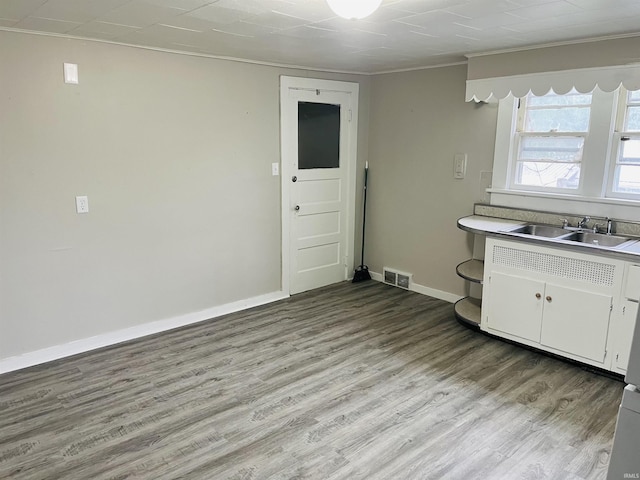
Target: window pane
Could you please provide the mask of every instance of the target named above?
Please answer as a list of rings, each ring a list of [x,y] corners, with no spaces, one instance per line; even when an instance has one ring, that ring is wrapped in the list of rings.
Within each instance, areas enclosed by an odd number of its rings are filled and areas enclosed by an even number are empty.
[[[580,137],[521,137],[520,148],[518,158],[520,160],[541,160],[549,162],[580,162],[582,158],[582,151],[584,143],[584,138]]]
[[[640,101],[640,90],[636,91],[629,92],[629,100],[635,102]]]
[[[621,165],[616,168],[614,191],[621,193],[640,194],[640,165]]]
[[[618,163],[627,163],[640,164],[640,138],[633,138],[627,141],[621,142],[621,153],[619,158]]]
[[[567,94],[559,95],[552,92],[543,96],[535,96],[531,94],[527,95],[524,123],[521,127],[525,132],[587,132],[589,127],[592,94],[581,94],[573,90]]]
[[[516,184],[525,186],[562,188],[569,189],[577,189],[579,185],[580,175],[580,164],[572,164],[549,162],[518,162],[516,166]]]
[[[565,107],[561,108],[527,109],[525,123],[524,131],[529,132],[585,132],[588,130],[590,117],[590,107]]]
[[[640,131],[640,106],[630,106],[627,110],[627,116],[625,124],[625,131]]]
[[[574,90],[564,95],[559,95],[554,93],[550,93],[543,96],[535,96],[531,94],[527,97],[527,105],[531,107],[540,106],[561,106],[590,105],[592,96],[591,94],[579,94]]]
[[[580,167],[584,138],[580,137],[522,137],[520,142],[518,160],[516,164],[515,181],[517,185],[536,187],[575,189],[579,188],[580,174]]]
[[[640,194],[640,137],[635,137],[629,140],[620,142],[620,148],[614,175],[613,187],[613,191],[618,193],[633,194]]]
[[[298,102],[298,169],[339,168],[340,127],[340,106],[336,105],[308,102]]]

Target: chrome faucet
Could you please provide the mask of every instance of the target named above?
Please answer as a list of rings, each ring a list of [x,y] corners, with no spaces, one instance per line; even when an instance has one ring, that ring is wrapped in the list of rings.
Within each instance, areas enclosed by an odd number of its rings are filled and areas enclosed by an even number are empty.
[[[611,235],[612,233],[612,221],[609,217],[605,217],[606,224],[594,224],[592,230],[593,228],[593,233],[606,233],[606,235]]]
[[[591,220],[591,217],[589,216],[584,216],[584,218],[578,222],[577,227],[579,229],[581,229],[585,227],[587,223]]]

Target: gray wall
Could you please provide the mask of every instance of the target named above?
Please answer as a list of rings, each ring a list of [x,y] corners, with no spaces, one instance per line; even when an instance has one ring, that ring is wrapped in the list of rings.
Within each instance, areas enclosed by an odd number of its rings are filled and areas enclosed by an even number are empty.
[[[369,145],[371,182],[368,197],[366,260],[371,270],[381,273],[384,266],[414,274],[413,281],[425,287],[459,295],[464,295],[468,286],[455,274],[455,265],[471,256],[471,238],[455,226],[457,218],[471,214],[474,202],[485,199],[480,173],[492,169],[498,105],[465,103],[466,66],[462,65],[411,72],[382,75],[373,78],[371,88]],[[468,153],[467,178],[458,181],[453,178],[453,163],[455,153]]]
[[[145,50],[121,46],[0,31],[0,287],[0,359],[114,331],[195,312],[280,290],[280,178],[271,176],[271,162],[279,162],[279,78],[281,74],[356,81],[360,83],[360,116],[359,163],[364,164],[367,152],[369,78],[304,72]],[[62,62],[79,63],[80,85],[65,85],[62,80]],[[89,196],[90,214],[75,214],[75,195]]]
[[[640,48],[640,36],[598,40],[562,45],[558,45],[514,51],[470,56],[468,63],[468,80],[505,76],[536,73],[560,71],[572,69],[633,65],[638,59],[638,52]]]
[[[280,290],[280,178],[271,176],[270,163],[279,161],[279,78],[281,74],[356,81],[360,84],[359,165],[369,158],[371,169],[366,262],[377,273],[387,266],[413,273],[416,284],[463,296],[467,285],[455,275],[455,265],[471,255],[470,237],[456,228],[456,218],[471,213],[473,202],[483,199],[480,171],[491,171],[497,107],[464,102],[465,65],[369,77],[310,72],[231,62],[69,39],[0,32],[0,246],[0,359],[203,310]],[[79,63],[80,84],[73,87],[62,82],[62,62]],[[453,180],[453,156],[460,152],[469,154],[467,179]],[[74,196],[89,196],[90,214],[75,214]],[[359,259],[360,231],[357,227],[355,255]],[[360,196],[362,176],[357,176]]]

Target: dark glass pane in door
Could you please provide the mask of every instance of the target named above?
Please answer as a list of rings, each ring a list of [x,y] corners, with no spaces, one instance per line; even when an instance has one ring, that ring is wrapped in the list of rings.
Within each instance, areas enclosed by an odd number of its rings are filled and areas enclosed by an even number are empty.
[[[298,102],[298,169],[339,168],[340,130],[340,105],[336,105],[308,102]]]

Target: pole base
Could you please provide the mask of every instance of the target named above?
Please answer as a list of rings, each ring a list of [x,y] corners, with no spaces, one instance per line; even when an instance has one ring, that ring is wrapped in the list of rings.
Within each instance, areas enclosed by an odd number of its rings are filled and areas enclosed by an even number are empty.
[[[356,283],[368,280],[372,279],[371,278],[368,268],[366,265],[359,265],[355,270],[353,278],[352,283]]]

